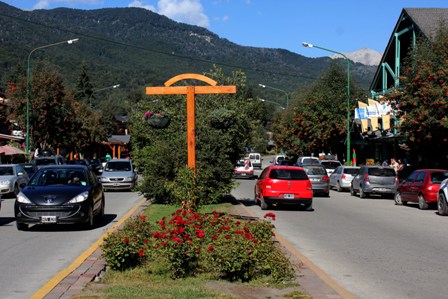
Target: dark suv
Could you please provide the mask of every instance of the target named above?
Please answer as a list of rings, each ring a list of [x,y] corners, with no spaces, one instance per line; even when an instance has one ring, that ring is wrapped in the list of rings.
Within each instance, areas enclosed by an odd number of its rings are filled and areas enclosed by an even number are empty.
[[[58,165],[67,164],[67,161],[63,156],[57,155],[53,156],[46,156],[38,157],[32,160],[32,164],[33,164],[36,170],[48,165]]]
[[[392,197],[395,193],[397,189],[397,178],[395,170],[391,167],[375,166],[362,166],[359,171],[357,175],[355,175],[351,183],[350,190],[351,195],[356,195],[359,191],[359,195],[361,198],[365,198],[372,194],[379,194],[383,196],[388,195]]]

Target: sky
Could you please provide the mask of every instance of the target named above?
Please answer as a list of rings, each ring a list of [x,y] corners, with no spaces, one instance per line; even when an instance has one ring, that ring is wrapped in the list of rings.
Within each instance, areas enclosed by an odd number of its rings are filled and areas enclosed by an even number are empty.
[[[10,5],[23,10],[48,9],[63,7],[90,10],[104,8],[127,7],[140,7],[168,17],[176,21],[203,27],[223,38],[242,46],[269,48],[281,48],[308,57],[329,56],[333,54],[317,48],[304,48],[301,43],[306,42],[338,52],[349,53],[364,48],[372,49],[382,54],[385,49],[403,8],[448,8],[448,0],[288,0],[0,0]]]

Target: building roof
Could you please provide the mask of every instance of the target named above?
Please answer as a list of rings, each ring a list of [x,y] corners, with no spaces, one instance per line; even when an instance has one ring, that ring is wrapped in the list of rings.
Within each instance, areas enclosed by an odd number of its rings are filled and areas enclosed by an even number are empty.
[[[115,143],[128,144],[130,140],[130,135],[112,135],[112,137],[108,138],[107,143]]]
[[[411,18],[413,22],[419,29],[427,38],[432,39],[435,35],[441,24],[448,25],[448,8],[403,8],[404,12]]]

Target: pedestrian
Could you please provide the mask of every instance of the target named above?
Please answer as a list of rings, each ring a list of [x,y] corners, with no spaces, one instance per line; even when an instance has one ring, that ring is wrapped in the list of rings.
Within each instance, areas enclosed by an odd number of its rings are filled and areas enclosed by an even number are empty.
[[[390,165],[393,169],[394,167],[395,172],[398,172],[399,165],[395,158],[392,158],[391,161]]]
[[[111,158],[111,156],[108,152],[105,157],[106,162],[108,162]]]

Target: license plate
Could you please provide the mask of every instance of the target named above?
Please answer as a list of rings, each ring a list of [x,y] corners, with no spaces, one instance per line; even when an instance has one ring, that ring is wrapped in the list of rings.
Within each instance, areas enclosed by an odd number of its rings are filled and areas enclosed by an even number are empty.
[[[114,182],[113,186],[119,186],[121,184],[115,183]]]
[[[390,190],[386,188],[385,188],[375,188],[375,191],[380,192],[386,192]]]
[[[294,199],[294,194],[284,194],[284,198],[287,199]]]
[[[241,173],[242,176],[246,176],[246,173]]]
[[[310,181],[314,182],[318,182],[319,180],[320,179],[311,178]]]
[[[57,217],[55,216],[42,216],[41,218],[41,222],[44,223],[56,223],[57,221]]]

